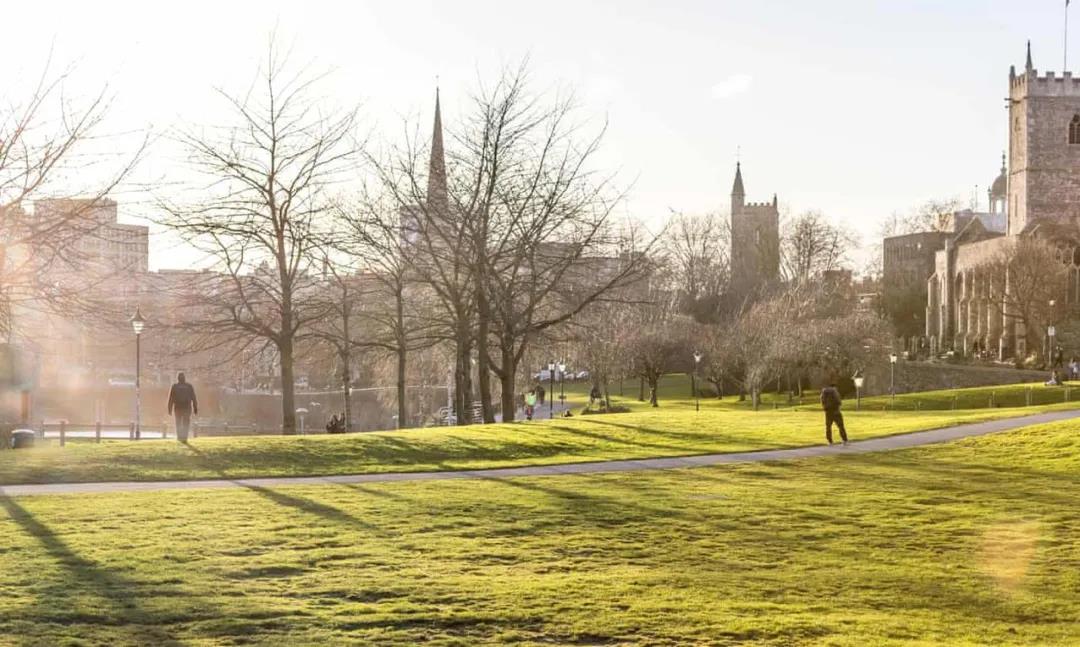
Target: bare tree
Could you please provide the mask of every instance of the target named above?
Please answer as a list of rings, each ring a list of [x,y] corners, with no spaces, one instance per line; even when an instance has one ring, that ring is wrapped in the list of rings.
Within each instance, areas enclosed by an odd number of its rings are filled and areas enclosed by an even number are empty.
[[[118,140],[103,131],[109,103],[105,90],[83,101],[69,99],[63,88],[71,71],[53,74],[48,62],[25,96],[6,96],[0,111],[0,336],[9,339],[16,333],[13,318],[16,310],[36,310],[48,313],[83,315],[97,311],[84,288],[89,284],[87,256],[77,242],[96,235],[103,225],[91,213],[130,174],[146,147],[145,137],[129,152],[115,152],[123,147]],[[29,211],[29,204],[47,198],[52,208]],[[109,141],[113,151],[101,153],[101,141]]]
[[[730,276],[729,256],[730,244],[729,219],[716,213],[693,215],[675,213],[670,222],[664,240],[664,257],[673,287],[680,295],[680,309],[700,320],[710,320],[714,318]]]
[[[499,379],[503,420],[514,420],[514,396],[519,364],[533,343],[592,304],[641,279],[651,242],[629,249],[615,226],[613,211],[623,195],[614,187],[612,177],[593,168],[605,129],[586,135],[572,97],[536,95],[529,88],[526,66],[504,73],[489,91],[481,88],[453,141],[455,145],[444,153],[441,116],[439,111],[426,164],[419,147],[408,144],[392,163],[377,163],[384,182],[410,221],[405,228],[413,240],[410,262],[416,274],[437,297],[447,338],[456,348],[458,403],[464,409],[472,392],[472,358],[475,349],[483,420],[494,421],[492,373]]]
[[[841,268],[847,259],[847,255],[857,244],[857,237],[844,227],[830,222],[820,211],[806,211],[787,223],[781,242],[782,252],[782,267],[786,279],[798,283],[803,283],[820,277],[823,273]]]
[[[354,137],[356,109],[328,114],[313,92],[321,77],[293,71],[272,43],[251,91],[240,96],[220,92],[237,119],[232,125],[188,131],[179,136],[189,153],[192,167],[207,180],[200,189],[207,197],[189,204],[164,203],[170,218],[165,222],[179,232],[187,241],[215,259],[222,274],[218,285],[206,298],[205,317],[187,323],[203,332],[203,344],[225,345],[238,338],[264,340],[278,351],[282,387],[283,433],[295,434],[294,387],[294,349],[314,323],[327,315],[327,303],[318,299],[313,278],[328,234],[321,226],[329,209],[328,188],[349,177],[355,169],[360,147]]]
[[[1066,292],[1068,270],[1059,250],[1049,241],[1025,236],[1010,241],[986,266],[992,276],[1002,277],[1007,284],[1006,289],[1002,290],[1002,301],[998,311],[1013,323],[1019,324],[1028,348],[1036,348],[1041,346],[1043,332],[1052,321],[1054,309],[1050,304],[1051,300],[1060,301]],[[1018,362],[1024,358],[1017,357]]]
[[[393,356],[398,427],[407,425],[409,418],[407,389],[408,359],[411,353],[428,348],[444,339],[431,312],[436,308],[430,291],[425,291],[414,269],[411,256],[417,252],[412,235],[407,230],[408,224],[390,196],[364,196],[341,204],[335,211],[339,224],[336,228],[336,245],[363,274],[363,280],[367,287],[367,303],[358,313],[370,335],[348,342],[354,347],[380,350]]]

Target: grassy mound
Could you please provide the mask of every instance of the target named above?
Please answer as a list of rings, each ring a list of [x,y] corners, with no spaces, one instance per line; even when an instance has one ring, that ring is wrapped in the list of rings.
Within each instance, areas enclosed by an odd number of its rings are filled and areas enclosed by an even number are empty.
[[[755,412],[744,409],[715,407],[698,412],[684,408],[641,409],[630,413],[566,418],[525,423],[445,428],[434,428],[342,436],[199,438],[187,446],[170,441],[83,443],[0,452],[0,484],[143,480],[163,480],[451,470],[701,454],[813,445],[824,441],[822,414],[813,407]],[[846,413],[851,438],[855,440],[1033,413],[1052,407],[971,411],[864,411]]]

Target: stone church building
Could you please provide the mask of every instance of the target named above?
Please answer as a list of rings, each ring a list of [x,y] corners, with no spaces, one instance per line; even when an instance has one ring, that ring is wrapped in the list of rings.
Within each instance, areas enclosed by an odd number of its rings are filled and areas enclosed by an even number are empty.
[[[1025,322],[1009,310],[1005,296],[1012,289],[1008,274],[991,261],[1002,256],[1021,237],[1035,237],[1055,245],[1059,261],[1070,266],[1068,292],[1061,295],[1061,303],[1072,309],[1080,303],[1080,125],[1080,78],[1074,78],[1070,72],[1041,74],[1033,67],[1029,42],[1025,68],[1020,72],[1010,68],[1008,101],[1009,143],[1007,166],[990,190],[991,213],[958,212],[950,232],[941,238],[941,248],[934,251],[932,273],[927,280],[925,332],[934,351],[952,350],[966,355],[978,350],[1001,359],[1027,356]],[[894,249],[903,241],[893,241]]]

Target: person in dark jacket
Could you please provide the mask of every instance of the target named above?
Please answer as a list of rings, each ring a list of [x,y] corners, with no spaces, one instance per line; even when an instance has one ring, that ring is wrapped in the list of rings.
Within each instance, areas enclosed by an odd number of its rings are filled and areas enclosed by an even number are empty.
[[[835,384],[831,384],[822,390],[820,398],[823,409],[825,413],[826,438],[830,446],[833,444],[832,427],[835,422],[839,430],[840,436],[844,445],[848,445],[848,439],[841,410],[841,406],[842,400],[838,389]]]
[[[177,377],[177,383],[172,386],[170,391],[167,408],[170,415],[174,415],[175,419],[177,439],[183,443],[187,442],[191,419],[191,415],[198,415],[198,405],[196,396],[193,386],[187,382],[184,373],[180,372]]]

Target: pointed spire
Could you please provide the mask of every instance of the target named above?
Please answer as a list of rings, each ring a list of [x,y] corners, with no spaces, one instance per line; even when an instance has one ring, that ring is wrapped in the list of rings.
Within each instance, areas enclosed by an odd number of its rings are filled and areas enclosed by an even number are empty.
[[[1001,171],[1002,175],[1005,175],[1007,171],[1006,155],[1006,151],[1002,151],[1002,162]]]
[[[1033,69],[1033,65],[1031,51],[1031,42],[1029,39],[1027,42],[1027,47],[1026,64],[1025,71],[1030,73]]]
[[[745,196],[744,186],[741,171],[741,162],[737,162],[737,168],[731,196],[738,196],[742,197]]]
[[[439,88],[437,87],[434,119],[429,166],[427,194],[428,208],[432,210],[445,212],[448,208],[448,193],[440,102]]]

